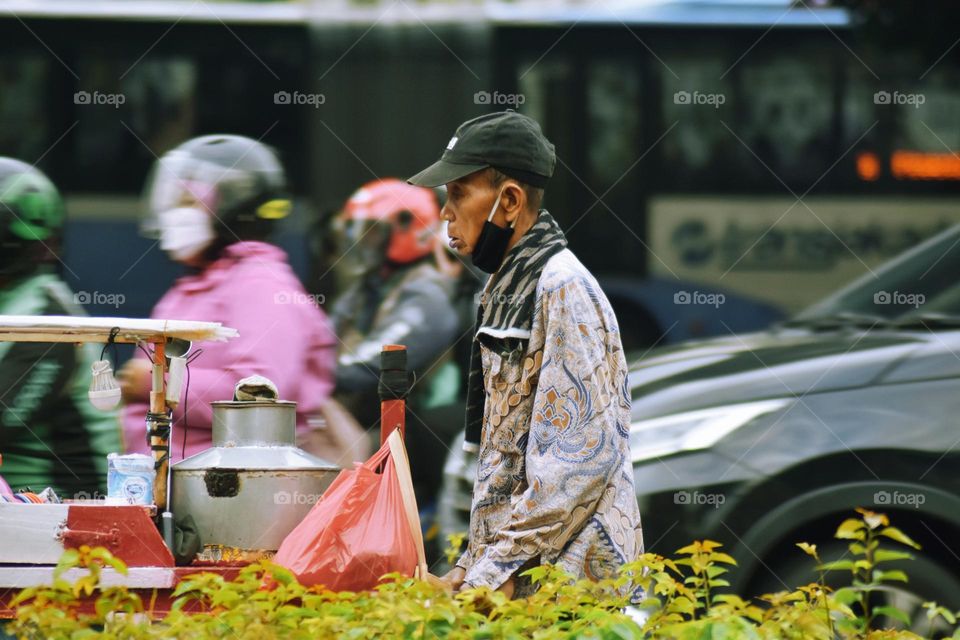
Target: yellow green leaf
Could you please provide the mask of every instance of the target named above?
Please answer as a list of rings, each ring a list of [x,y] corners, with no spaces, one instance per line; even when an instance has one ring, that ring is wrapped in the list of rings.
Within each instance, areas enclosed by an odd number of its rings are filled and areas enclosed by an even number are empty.
[[[881,535],[916,549],[920,549],[920,545],[914,541],[901,531],[894,527],[886,527],[878,533]]]
[[[864,540],[865,536],[863,530],[866,525],[860,520],[850,518],[842,522],[835,533],[835,537],[839,539],[849,539]]]
[[[817,553],[817,546],[814,544],[810,544],[805,542],[801,542],[796,544],[796,546],[819,562],[819,557]]]

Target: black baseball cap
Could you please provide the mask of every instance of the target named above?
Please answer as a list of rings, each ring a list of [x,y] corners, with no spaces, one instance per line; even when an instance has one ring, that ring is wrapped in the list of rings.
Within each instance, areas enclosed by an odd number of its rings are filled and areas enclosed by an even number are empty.
[[[543,188],[553,174],[556,162],[554,145],[547,140],[538,124],[534,119],[511,110],[483,115],[465,122],[458,127],[439,160],[408,180],[410,184],[426,187],[436,187],[456,180],[483,169],[491,167],[521,182]]]

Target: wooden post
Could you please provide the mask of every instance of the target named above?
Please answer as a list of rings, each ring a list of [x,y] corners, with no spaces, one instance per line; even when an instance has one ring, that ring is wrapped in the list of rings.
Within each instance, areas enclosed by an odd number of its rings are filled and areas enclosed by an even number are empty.
[[[399,431],[401,438],[405,440],[405,407],[406,389],[399,398],[397,397],[384,395],[383,382],[385,376],[397,376],[402,375],[406,380],[406,347],[402,345],[384,345],[381,355],[381,362],[386,354],[392,354],[387,359],[392,359],[399,355],[403,363],[403,369],[386,369],[381,365],[381,390],[380,394],[381,402],[381,437],[380,442],[381,446],[385,443],[390,434],[395,430]],[[402,351],[402,354],[395,354]]]
[[[153,495],[155,504],[159,513],[168,510],[167,499],[167,480],[169,464],[169,438],[155,435],[150,438],[152,451],[155,461],[160,463],[156,470]],[[165,354],[165,344],[163,340],[154,343],[154,354],[152,376],[152,386],[150,394],[150,413],[166,415],[167,411],[164,386]]]

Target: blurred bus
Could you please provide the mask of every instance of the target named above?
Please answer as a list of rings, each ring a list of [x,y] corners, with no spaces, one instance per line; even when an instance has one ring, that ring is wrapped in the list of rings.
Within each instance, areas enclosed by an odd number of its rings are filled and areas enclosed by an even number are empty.
[[[145,313],[176,271],[136,230],[139,190],[154,157],[194,134],[229,131],[261,139],[279,149],[291,173],[298,209],[280,239],[309,288],[324,290],[335,259],[325,250],[324,219],[359,185],[378,176],[409,175],[434,159],[458,122],[492,109],[514,107],[539,119],[558,150],[559,164],[545,203],[568,231],[573,249],[597,273],[688,283],[760,298],[789,310],[798,309],[910,245],[959,220],[960,87],[949,81],[958,64],[948,55],[936,63],[886,50],[854,30],[849,10],[831,6],[809,8],[783,0],[694,2],[632,2],[553,6],[527,2],[467,5],[386,3],[376,5],[297,2],[239,3],[130,0],[118,2],[8,0],[0,20],[0,153],[39,163],[67,193],[71,224],[66,251],[76,287],[130,290],[127,314]]]

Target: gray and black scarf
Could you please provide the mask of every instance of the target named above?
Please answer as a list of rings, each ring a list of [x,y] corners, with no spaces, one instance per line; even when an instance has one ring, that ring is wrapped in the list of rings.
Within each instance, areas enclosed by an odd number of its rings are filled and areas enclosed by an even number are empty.
[[[482,430],[485,396],[481,358],[481,344],[500,352],[504,358],[521,357],[530,336],[538,281],[548,260],[567,247],[567,240],[553,217],[545,210],[541,210],[536,222],[507,253],[499,270],[491,276],[490,284],[481,296],[477,314],[476,330],[472,346],[467,392],[465,449],[472,452],[478,449]]]

